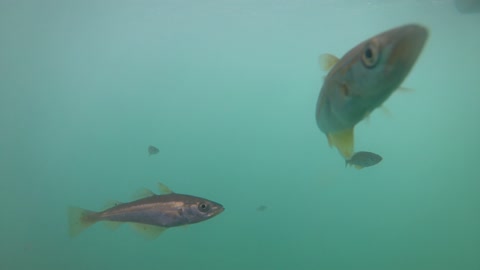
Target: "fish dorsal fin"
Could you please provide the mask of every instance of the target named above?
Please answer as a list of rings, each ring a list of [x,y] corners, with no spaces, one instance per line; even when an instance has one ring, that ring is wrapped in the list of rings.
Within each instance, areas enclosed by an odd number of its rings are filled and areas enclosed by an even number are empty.
[[[336,147],[341,154],[345,159],[350,159],[353,154],[354,148],[354,129],[352,128],[350,129],[345,130],[335,133],[331,133],[327,134],[328,141],[330,146],[332,146]]]
[[[133,198],[139,200],[137,199],[141,199],[153,196],[155,195],[152,191],[146,188],[143,188],[138,190],[133,194]]]
[[[161,194],[168,194],[175,193],[172,190],[165,185],[161,183],[158,183],[158,187],[160,191]]]
[[[115,200],[110,200],[106,202],[105,207],[107,209],[117,206],[121,204],[122,204],[122,202]]]
[[[319,63],[323,71],[329,71],[339,60],[340,59],[331,54],[321,54],[319,58]]]
[[[132,227],[141,234],[147,239],[155,239],[163,232],[168,228],[163,227],[145,224],[139,223],[131,223]]]

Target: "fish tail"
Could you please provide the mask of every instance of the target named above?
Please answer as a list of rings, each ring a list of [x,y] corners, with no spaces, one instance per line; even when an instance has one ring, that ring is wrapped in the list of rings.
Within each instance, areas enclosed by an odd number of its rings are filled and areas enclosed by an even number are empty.
[[[339,132],[327,134],[328,141],[330,146],[332,146],[336,147],[341,154],[345,159],[350,159],[353,153],[354,145],[354,129],[352,128],[350,129],[344,130]]]
[[[348,160],[346,158],[345,160],[345,168],[346,168],[348,164]]]
[[[100,220],[99,219],[96,212],[76,207],[69,207],[68,210],[69,232],[70,236],[74,237],[81,233],[84,230],[93,224]]]

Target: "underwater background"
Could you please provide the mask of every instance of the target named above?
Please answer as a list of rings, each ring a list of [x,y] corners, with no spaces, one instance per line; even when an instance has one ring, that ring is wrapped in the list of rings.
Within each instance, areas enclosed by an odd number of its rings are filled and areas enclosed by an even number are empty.
[[[451,0],[418,1],[126,1],[33,1],[0,0],[0,201],[2,205],[0,253],[0,269],[406,269],[480,269],[480,129],[479,84],[480,13],[460,13]],[[316,101],[326,73],[319,67],[318,58],[323,52],[341,56],[362,41],[388,29],[408,23],[418,23],[429,28],[430,36],[422,53],[403,85],[414,91],[394,93],[386,103],[388,115],[379,110],[356,127],[356,150],[374,151],[384,157],[380,165],[360,170],[346,167],[337,150],[330,147],[314,121]],[[114,232],[98,223],[73,239],[68,236],[67,207],[72,205],[98,211],[110,200],[130,201],[135,190],[145,187],[157,192],[157,182],[162,182],[176,192],[203,197],[221,203],[226,210],[218,216],[201,223],[167,230],[156,240],[145,240],[126,224]],[[148,145],[158,146],[159,154],[148,156]]]

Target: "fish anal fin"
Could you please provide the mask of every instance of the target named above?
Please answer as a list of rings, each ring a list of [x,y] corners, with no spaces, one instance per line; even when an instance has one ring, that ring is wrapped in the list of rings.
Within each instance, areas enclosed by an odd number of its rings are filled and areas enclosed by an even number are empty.
[[[352,128],[350,129],[344,130],[339,132],[333,133],[328,134],[328,140],[330,145],[336,147],[341,154],[345,159],[351,159],[349,158],[353,155],[354,147],[354,129]]]
[[[141,199],[153,196],[155,195],[152,191],[146,188],[143,188],[138,190],[133,194],[133,198],[139,200],[137,199]]]
[[[115,230],[119,228],[122,223],[123,222],[110,221],[106,221],[104,222],[106,226],[106,227],[112,230]]]
[[[156,239],[160,234],[164,232],[167,228],[158,226],[145,224],[139,223],[131,223],[132,227],[143,236],[148,239]]]
[[[71,237],[74,237],[81,233],[84,230],[95,223],[99,220],[95,212],[80,208],[76,207],[68,207],[68,211],[69,233]]]
[[[158,184],[158,188],[159,188],[161,194],[169,194],[173,193],[173,191],[165,185],[164,184],[159,182]]]
[[[331,54],[321,54],[319,58],[319,63],[323,71],[329,71],[339,60],[340,59]]]

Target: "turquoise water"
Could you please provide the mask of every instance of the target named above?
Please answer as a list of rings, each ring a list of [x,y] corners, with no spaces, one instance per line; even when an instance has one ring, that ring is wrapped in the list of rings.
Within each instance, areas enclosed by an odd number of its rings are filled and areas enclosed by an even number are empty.
[[[0,195],[2,207],[0,253],[0,269],[422,269],[480,269],[480,178],[478,174],[480,142],[479,106],[480,14],[460,14],[451,1],[43,1],[18,1],[0,0]],[[361,122],[356,129],[356,149],[377,152],[385,158],[379,165],[362,170],[345,169],[343,160],[316,126],[314,114],[316,101],[325,74],[319,69],[318,56],[324,52],[341,56],[358,43],[383,31],[407,23],[419,23],[430,28],[430,38],[417,63],[403,85],[415,91],[394,94],[386,103],[390,113],[374,112],[369,122]],[[176,192],[200,196],[222,203],[227,210],[210,220],[185,227],[169,229],[156,240],[147,241],[126,225],[114,232],[98,223],[73,239],[69,239],[66,210],[69,204],[100,211],[108,200],[129,201],[136,190],[145,186],[156,192],[156,182],[162,182]],[[148,157],[147,146],[156,145],[160,154]],[[266,211],[256,211],[263,204]]]

